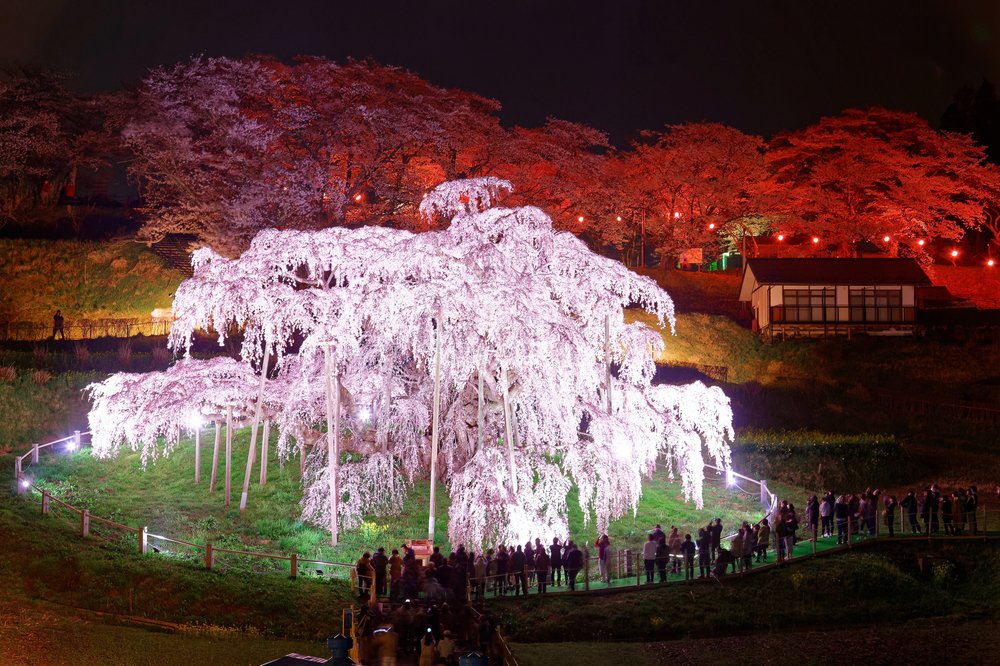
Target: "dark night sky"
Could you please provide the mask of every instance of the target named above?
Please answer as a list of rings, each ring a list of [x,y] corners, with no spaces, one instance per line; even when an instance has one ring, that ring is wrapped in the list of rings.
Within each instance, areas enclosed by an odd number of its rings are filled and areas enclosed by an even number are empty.
[[[0,5],[0,61],[45,65],[79,72],[78,86],[95,91],[137,82],[148,67],[175,62],[195,54],[239,56],[251,52],[269,53],[286,59],[298,54],[319,54],[335,59],[370,56],[381,62],[403,66],[440,85],[467,88],[501,101],[505,122],[534,125],[550,115],[583,122],[607,131],[620,142],[634,130],[687,121],[721,121],[761,135],[803,126],[850,106],[879,105],[918,112],[934,124],[962,84],[978,85],[984,76],[1000,83],[1000,2],[989,0],[972,2],[764,0],[667,2],[659,1],[554,2],[513,0],[507,2],[332,0],[245,3],[181,0],[1,0]]]

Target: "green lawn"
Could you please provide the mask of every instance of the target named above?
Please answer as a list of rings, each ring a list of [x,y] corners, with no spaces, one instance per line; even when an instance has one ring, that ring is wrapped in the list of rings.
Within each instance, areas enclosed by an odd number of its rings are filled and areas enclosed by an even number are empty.
[[[272,434],[268,485],[258,486],[259,466],[252,471],[246,516],[239,516],[238,507],[249,443],[249,428],[234,433],[233,505],[224,507],[224,440],[216,491],[208,492],[213,436],[209,428],[202,436],[202,485],[194,485],[194,442],[186,438],[168,457],[156,459],[143,471],[138,453],[127,452],[112,461],[93,458],[88,447],[76,453],[42,456],[38,467],[32,469],[37,483],[50,490],[53,496],[98,515],[136,527],[147,526],[150,532],[199,543],[211,542],[217,547],[266,552],[297,553],[305,558],[353,562],[362,550],[397,546],[407,539],[426,537],[429,483],[416,482],[397,516],[369,516],[359,528],[345,531],[337,548],[328,546],[328,531],[301,522],[298,455],[283,464],[276,458],[276,435]],[[665,472],[659,472],[647,483],[637,512],[612,522],[609,534],[617,547],[639,547],[654,524],[676,525],[684,531],[694,531],[718,515],[728,526],[760,515],[756,486],[748,487],[748,493],[726,488],[716,476],[706,479],[704,510],[682,500],[680,482],[667,480]],[[579,541],[592,541],[596,535],[593,516],[586,525],[574,490],[570,498],[570,536]],[[448,548],[447,527],[449,503],[443,483],[439,488],[436,541]],[[275,563],[271,568],[284,571],[288,565]],[[167,546],[183,557],[185,549]],[[188,559],[196,562],[198,555],[192,551]],[[269,568],[262,560],[255,568]]]

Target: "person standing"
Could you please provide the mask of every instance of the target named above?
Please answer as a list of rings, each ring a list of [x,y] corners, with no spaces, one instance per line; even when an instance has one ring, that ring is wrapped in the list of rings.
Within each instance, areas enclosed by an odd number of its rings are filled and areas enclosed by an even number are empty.
[[[394,601],[398,601],[401,595],[401,584],[403,560],[399,555],[397,549],[392,549],[389,561],[390,593],[391,597]]]
[[[521,546],[517,545],[516,550],[510,560],[510,565],[514,580],[515,596],[520,595],[523,589],[523,594],[527,595],[526,565],[525,556]]]
[[[889,537],[894,537],[895,514],[898,503],[896,499],[895,495],[889,495],[885,501],[885,520],[888,531]]]
[[[711,552],[712,562],[716,559],[719,550],[721,546],[721,537],[723,529],[721,518],[716,517],[711,525],[710,533],[711,547]]]
[[[599,539],[597,543],[598,551],[598,561],[601,580],[610,586],[610,566],[609,568],[611,545],[610,539],[607,534],[603,534]]]
[[[654,583],[654,572],[656,561],[656,554],[658,543],[653,533],[650,533],[643,547],[643,556],[646,579],[646,584]]]
[[[55,340],[57,333],[61,339],[65,340],[64,329],[64,319],[61,310],[57,309],[53,317],[53,326],[52,339]]]
[[[695,544],[692,540],[691,534],[686,534],[685,538],[680,547],[681,553],[683,557],[685,565],[685,576],[686,580],[694,580],[694,562],[696,550]]]
[[[545,593],[548,580],[550,565],[550,558],[544,547],[538,547],[535,552],[536,552],[534,567],[536,574],[539,593]]]
[[[382,597],[386,596],[387,569],[389,562],[389,558],[385,555],[385,551],[384,547],[380,547],[372,558],[372,565],[374,572],[376,592],[377,596]]]
[[[576,546],[572,540],[568,540],[566,547],[566,552],[564,564],[566,571],[568,589],[571,591],[575,590],[575,584],[576,578],[582,566],[582,553]]]
[[[356,572],[358,584],[359,597],[363,598],[369,596],[374,576],[374,570],[371,564],[371,554],[365,551],[362,556],[356,563]]]
[[[667,568],[670,555],[666,537],[664,536],[656,540],[657,545],[656,552],[656,564],[659,576],[659,582],[667,582]]]
[[[966,500],[966,516],[968,520],[969,527],[973,535],[978,535],[977,513],[978,507],[978,491],[976,485],[971,485]]]
[[[708,576],[710,572],[711,545],[712,539],[709,527],[699,529],[697,542],[699,566],[699,578],[704,578]]]
[[[834,508],[837,531],[837,544],[839,545],[848,543],[848,522],[850,519],[850,506],[848,498],[844,495],[838,497]]]
[[[767,517],[761,519],[757,536],[757,541],[756,562],[767,562],[767,550],[771,534],[771,530]]]
[[[552,583],[555,585],[562,585],[563,555],[563,549],[558,538],[554,536],[552,544],[549,546],[550,564],[552,575]]]
[[[734,555],[732,563],[733,573],[736,573],[738,569],[742,572],[742,556],[744,536],[742,528],[731,538],[730,549],[732,554]]]
[[[669,556],[671,560],[671,572],[680,576],[680,547],[682,542],[682,538],[679,533],[679,529],[673,525],[667,538],[667,543],[669,552]]]
[[[920,530],[917,518],[919,503],[915,495],[914,491],[909,491],[900,504],[901,510],[905,510],[907,516],[910,529],[912,534],[918,534]]]

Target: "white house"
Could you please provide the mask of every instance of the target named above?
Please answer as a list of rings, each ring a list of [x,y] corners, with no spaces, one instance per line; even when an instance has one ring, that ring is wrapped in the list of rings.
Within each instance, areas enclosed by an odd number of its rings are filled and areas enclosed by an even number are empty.
[[[739,300],[751,304],[754,329],[766,337],[820,336],[859,333],[882,335],[913,335],[916,329],[916,289],[932,283],[916,261],[905,258],[759,258],[749,260],[741,282]]]

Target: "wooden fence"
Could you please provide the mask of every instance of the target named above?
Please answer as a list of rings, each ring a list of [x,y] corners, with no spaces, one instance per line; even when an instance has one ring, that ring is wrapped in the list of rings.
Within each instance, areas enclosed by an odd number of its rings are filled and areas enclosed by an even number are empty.
[[[15,457],[15,474],[18,495],[23,495],[33,489],[40,498],[42,515],[53,515],[53,508],[67,511],[78,516],[73,520],[78,526],[82,538],[94,537],[105,538],[92,532],[92,523],[97,523],[129,535],[136,534],[136,549],[145,556],[151,548],[154,552],[159,552],[158,548],[151,546],[150,540],[166,544],[175,544],[201,552],[201,558],[206,569],[214,569],[219,555],[235,555],[289,563],[289,574],[291,578],[298,578],[299,568],[303,564],[326,567],[332,577],[338,571],[351,581],[353,589],[356,585],[356,567],[352,564],[300,558],[297,553],[264,553],[216,547],[211,543],[199,544],[163,535],[149,533],[147,526],[133,527],[91,514],[89,510],[76,507],[55,497],[46,489],[36,484],[29,473],[31,465],[38,464],[40,452],[44,449],[54,451],[61,446],[69,451],[78,450],[91,432],[75,431],[73,435],[43,444],[34,444],[31,449],[22,455]]]
[[[103,318],[95,319],[64,320],[63,337],[67,339],[80,340],[106,337],[125,338],[138,335],[155,336],[168,335],[172,323],[170,318],[152,318],[145,320],[137,318]],[[52,322],[24,321],[0,321],[0,340],[38,341],[53,338],[53,326]]]
[[[889,392],[882,392],[877,395],[883,404],[890,409],[897,411],[959,419],[976,423],[991,424],[1000,424],[1000,408],[981,403],[957,400],[947,401],[915,398],[908,395]]]

